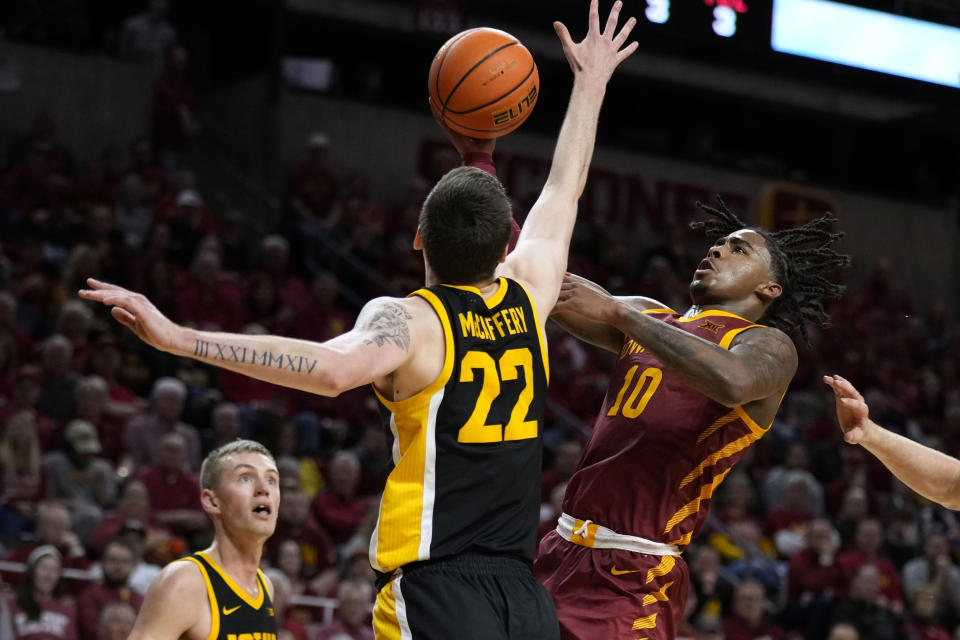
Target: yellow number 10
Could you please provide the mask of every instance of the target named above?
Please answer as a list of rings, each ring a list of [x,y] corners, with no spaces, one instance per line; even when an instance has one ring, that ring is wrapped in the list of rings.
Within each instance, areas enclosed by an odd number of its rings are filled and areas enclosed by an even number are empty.
[[[509,349],[499,358],[499,366],[487,352],[469,351],[461,362],[460,382],[474,382],[475,370],[482,371],[483,383],[474,410],[458,434],[458,441],[465,443],[490,443],[508,440],[519,440],[537,437],[537,421],[525,420],[533,397],[533,358],[530,349]],[[512,410],[506,427],[500,424],[485,424],[492,404],[501,391],[501,381],[518,380],[522,368],[524,385]]]
[[[654,367],[649,367],[642,372],[622,407],[622,415],[628,418],[636,418],[642,413],[661,382],[662,376],[662,371]],[[615,402],[608,412],[606,416],[615,416],[620,410],[625,395],[638,369],[638,365],[635,365],[628,370],[623,385],[618,394]],[[642,396],[637,398],[646,385],[646,389]]]

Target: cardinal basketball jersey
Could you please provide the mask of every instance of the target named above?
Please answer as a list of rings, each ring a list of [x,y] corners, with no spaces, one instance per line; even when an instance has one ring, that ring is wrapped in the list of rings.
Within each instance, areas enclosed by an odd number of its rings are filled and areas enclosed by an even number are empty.
[[[181,560],[195,562],[200,569],[207,587],[207,593],[211,610],[211,630],[206,640],[276,640],[278,631],[274,609],[262,572],[257,569],[258,596],[254,598],[245,591],[204,552],[199,552]]]
[[[369,552],[372,567],[386,573],[411,562],[441,558],[467,551],[511,555],[532,561],[539,513],[542,417],[546,402],[548,374],[547,354],[534,305],[526,290],[514,280],[500,278],[498,291],[486,301],[474,287],[435,285],[412,293],[430,303],[441,321],[446,344],[445,360],[441,375],[431,385],[409,398],[396,403],[376,394],[390,414],[395,467],[387,479]]]
[[[627,337],[623,343],[596,426],[577,470],[568,483],[562,510],[578,520],[591,520],[618,533],[685,547],[704,523],[712,494],[749,446],[765,434],[767,427],[756,424],[740,406],[728,408],[693,390],[642,345]],[[644,312],[661,321],[728,349],[736,335],[760,325],[724,311],[706,311],[686,319],[668,309],[655,309]]]

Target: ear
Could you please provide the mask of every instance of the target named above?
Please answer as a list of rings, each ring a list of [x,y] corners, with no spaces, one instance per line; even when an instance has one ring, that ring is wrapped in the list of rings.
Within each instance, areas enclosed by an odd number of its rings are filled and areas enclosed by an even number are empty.
[[[210,514],[220,514],[221,512],[218,499],[215,493],[209,489],[203,489],[201,493],[201,503],[204,511]]]
[[[415,250],[422,251],[423,249],[423,241],[422,236],[421,229],[418,225],[413,243],[413,247]]]
[[[508,245],[505,247],[503,252],[499,260],[499,263],[504,263],[506,259],[509,252],[509,242]]]
[[[769,304],[782,295],[783,290],[781,285],[773,281],[768,281],[761,284],[755,289],[755,293],[759,296],[764,303]]]

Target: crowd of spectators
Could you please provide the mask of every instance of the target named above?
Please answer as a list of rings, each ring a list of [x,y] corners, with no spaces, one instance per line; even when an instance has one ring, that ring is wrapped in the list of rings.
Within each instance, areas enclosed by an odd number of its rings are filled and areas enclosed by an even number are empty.
[[[148,349],[99,308],[79,300],[75,293],[90,275],[141,291],[174,320],[203,329],[277,334],[322,341],[351,327],[359,301],[385,293],[405,293],[422,284],[422,258],[410,248],[419,208],[434,176],[416,176],[398,202],[377,201],[366,176],[329,165],[329,136],[312,134],[286,185],[281,220],[265,234],[240,212],[214,208],[182,153],[198,130],[182,75],[186,54],[165,43],[172,67],[159,79],[153,135],[126,145],[111,143],[96,157],[79,158],[59,140],[54,119],[43,113],[22,139],[5,141],[10,152],[0,175],[0,543],[6,560],[20,564],[1,575],[9,590],[0,615],[0,637],[124,638],[150,581],[165,563],[208,544],[213,532],[199,502],[196,472],[205,453],[239,436],[263,441],[276,455],[283,493],[277,530],[263,557],[276,588],[275,605],[289,639],[368,638],[374,579],[365,552],[384,480],[391,469],[390,443],[373,395],[361,389],[333,400],[278,387]],[[865,391],[874,420],[953,455],[960,454],[960,337],[945,305],[912,299],[896,283],[890,265],[879,258],[868,276],[831,307],[833,328],[812,333],[810,345],[800,345],[800,368],[771,432],[754,447],[718,491],[706,529],[686,554],[692,576],[686,635],[697,639],[960,639],[960,523],[952,513],[921,499],[897,482],[862,449],[843,445],[820,373],[842,373]],[[584,211],[570,266],[616,292],[644,294],[684,309],[687,280],[706,244],[680,227],[643,239],[629,229],[600,226]],[[606,387],[610,358],[551,327],[552,398],[566,417],[552,410],[547,422],[541,534],[549,531]],[[129,24],[130,52],[170,36],[149,11]],[[333,597],[340,605],[330,621],[304,596]]]

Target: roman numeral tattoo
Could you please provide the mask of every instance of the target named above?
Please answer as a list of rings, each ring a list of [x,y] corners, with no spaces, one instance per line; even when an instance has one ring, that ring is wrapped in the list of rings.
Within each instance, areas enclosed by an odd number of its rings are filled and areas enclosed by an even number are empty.
[[[196,340],[193,355],[200,358],[207,358],[220,361],[259,365],[265,367],[296,372],[306,372],[310,374],[318,364],[318,360],[305,357],[301,355],[294,355],[263,350],[249,349],[245,347],[202,340]]]

